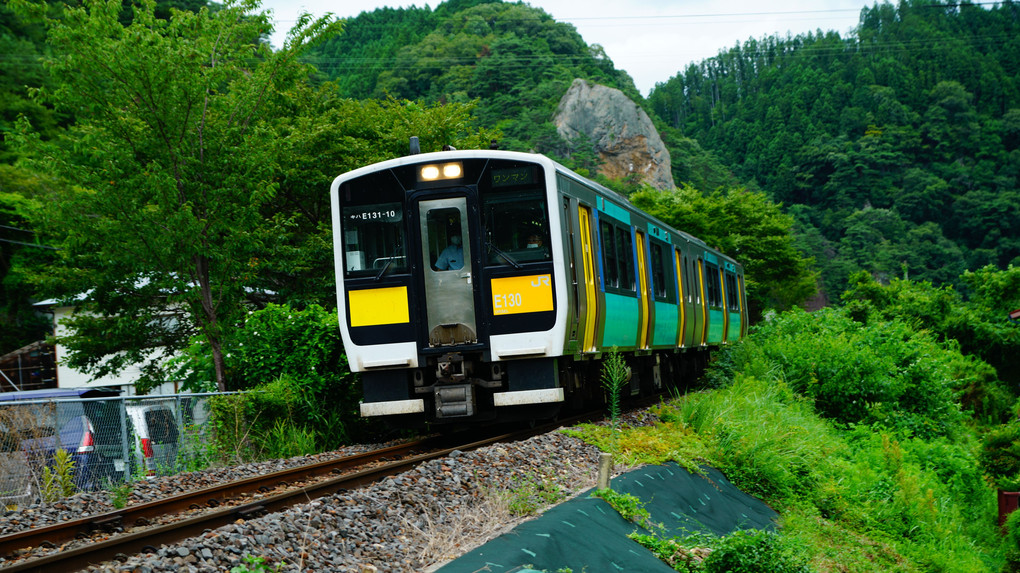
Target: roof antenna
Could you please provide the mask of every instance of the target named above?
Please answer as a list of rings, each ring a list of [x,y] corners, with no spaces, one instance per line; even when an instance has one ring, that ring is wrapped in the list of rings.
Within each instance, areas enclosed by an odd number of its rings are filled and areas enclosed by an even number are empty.
[[[496,139],[492,139],[489,145],[489,149],[494,150],[495,150],[499,149],[499,145],[497,140]]]
[[[419,139],[417,136],[411,136],[409,144],[409,154],[412,155],[421,154]]]

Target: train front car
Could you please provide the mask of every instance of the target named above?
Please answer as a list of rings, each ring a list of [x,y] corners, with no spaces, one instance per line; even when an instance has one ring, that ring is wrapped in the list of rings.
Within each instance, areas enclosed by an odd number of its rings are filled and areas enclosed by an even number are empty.
[[[527,410],[529,418],[554,413],[564,398],[555,357],[562,355],[566,319],[559,303],[566,295],[562,279],[563,242],[555,203],[555,169],[552,162],[540,155],[495,151],[454,151],[407,156],[363,168],[337,177],[331,191],[340,326],[350,367],[361,375],[363,389],[362,416],[382,416],[412,424],[426,422],[472,422],[513,417],[512,413]]]

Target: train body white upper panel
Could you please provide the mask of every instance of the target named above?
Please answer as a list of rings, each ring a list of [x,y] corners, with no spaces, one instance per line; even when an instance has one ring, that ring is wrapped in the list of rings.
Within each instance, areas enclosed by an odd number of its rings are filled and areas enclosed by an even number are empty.
[[[560,231],[563,216],[556,190],[556,163],[539,154],[486,150],[456,150],[405,156],[360,168],[336,177],[331,186],[332,221],[334,232],[334,258],[337,286],[337,304],[341,315],[340,328],[351,369],[360,372],[376,369],[419,367],[419,342],[358,344],[351,336],[351,317],[347,316],[349,290],[345,279],[343,253],[340,234],[344,228],[340,191],[344,183],[372,174],[406,166],[425,164],[445,164],[473,159],[487,159],[525,162],[540,165],[545,196],[548,207],[549,243],[553,265],[551,284],[555,302],[555,320],[551,328],[535,332],[521,332],[509,334],[495,334],[489,337],[487,353],[495,361],[562,355],[566,336],[568,286],[565,279],[563,238]],[[476,268],[474,276],[465,278],[469,283],[481,280],[481,269]],[[485,303],[477,309],[478,320],[489,320],[492,316],[481,316]],[[416,200],[421,200],[431,192],[426,190],[416,193]],[[409,232],[413,232],[419,222],[407,222]],[[409,291],[406,296],[422,298],[422,293]],[[408,303],[411,308],[427,303],[420,301]],[[543,275],[521,276],[539,281]],[[443,197],[445,189],[436,189],[436,195]],[[358,289],[364,289],[365,280],[361,279]],[[416,319],[412,310],[409,320],[414,323]],[[492,306],[506,302],[497,299]],[[490,284],[484,286],[490,290],[494,290]]]

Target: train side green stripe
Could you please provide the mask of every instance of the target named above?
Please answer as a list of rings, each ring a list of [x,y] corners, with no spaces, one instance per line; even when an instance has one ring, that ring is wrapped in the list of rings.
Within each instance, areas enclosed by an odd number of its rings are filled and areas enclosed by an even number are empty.
[[[723,326],[724,315],[723,311],[710,309],[708,312],[710,322],[707,342],[710,344],[717,344],[723,341]]]
[[[631,225],[631,217],[629,212],[623,208],[601,197],[597,197],[597,205],[598,209],[613,218],[628,225]]]
[[[639,307],[637,298],[610,293],[605,293],[606,306],[605,327],[603,339],[603,347],[608,349],[613,346],[630,348],[636,346],[637,342],[636,338],[637,334],[639,315]]]
[[[676,305],[662,302],[655,302],[655,320],[652,344],[654,346],[659,346],[664,345],[675,346],[678,334],[678,311]]]
[[[730,321],[727,340],[729,341],[737,341],[740,339],[741,325],[741,316],[739,312],[729,312],[729,321]]]

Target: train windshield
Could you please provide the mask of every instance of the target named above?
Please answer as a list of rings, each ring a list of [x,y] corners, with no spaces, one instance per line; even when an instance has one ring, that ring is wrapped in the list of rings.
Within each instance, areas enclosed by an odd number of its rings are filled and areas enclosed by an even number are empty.
[[[511,169],[492,169],[491,187],[482,190],[481,197],[485,242],[486,263],[490,265],[518,265],[523,263],[551,261],[549,225],[547,203],[541,177],[535,175],[542,172],[536,165]]]
[[[392,180],[381,180],[376,176],[369,176],[346,183],[341,190],[342,210],[342,234],[344,249],[344,262],[345,276],[351,277],[372,276],[407,272],[407,263],[403,199],[403,189]]]

